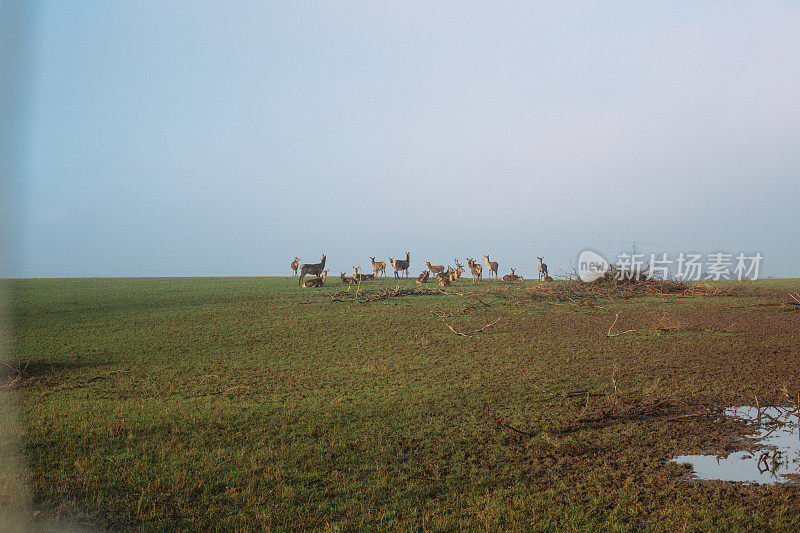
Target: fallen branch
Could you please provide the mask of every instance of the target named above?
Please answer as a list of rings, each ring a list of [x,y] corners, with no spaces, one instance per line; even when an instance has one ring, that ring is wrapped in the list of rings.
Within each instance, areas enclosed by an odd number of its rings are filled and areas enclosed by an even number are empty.
[[[480,332],[492,326],[498,322],[503,318],[501,317],[490,323],[480,328],[473,330],[471,330],[466,333],[462,333],[457,331],[451,326],[446,322],[444,322],[445,324],[450,330],[458,335],[472,338],[472,334]]]
[[[620,314],[619,312],[615,315],[615,319],[608,331],[607,333],[607,337],[614,337],[625,334],[625,333],[634,332],[638,330],[632,329],[631,329],[613,334],[611,332],[613,328],[616,324]]]

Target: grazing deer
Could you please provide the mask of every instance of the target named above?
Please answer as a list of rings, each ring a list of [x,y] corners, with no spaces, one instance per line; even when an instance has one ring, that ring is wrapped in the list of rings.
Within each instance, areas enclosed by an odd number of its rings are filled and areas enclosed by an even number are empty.
[[[377,277],[380,271],[385,276],[386,263],[381,261],[382,262],[377,262],[375,261],[375,257],[370,257],[374,270],[375,277]]]
[[[410,254],[411,253],[407,252],[405,260],[397,259],[391,260],[393,259],[389,258],[394,271],[395,278],[399,278],[398,272],[404,272],[406,277],[408,277],[408,269],[410,265]]]
[[[430,274],[428,270],[424,270],[418,277],[416,280],[416,283],[419,284],[427,283]]]
[[[302,283],[302,288],[318,288],[323,286],[326,278],[328,270],[323,270],[320,278],[313,278],[306,281]]]
[[[522,276],[519,276],[515,274],[515,269],[511,267],[511,273],[503,277],[504,282],[505,281],[523,281],[523,280]]]
[[[539,281],[546,281],[545,278],[549,277],[548,273],[548,269],[547,265],[543,261],[543,257],[539,257],[537,256],[539,264],[538,266],[539,276]]]
[[[426,264],[430,272],[435,275],[439,273],[444,271],[444,266],[442,265],[431,265],[429,261],[426,261]]]
[[[307,274],[313,275],[320,276],[325,266],[326,259],[326,255],[323,254],[322,258],[320,263],[316,264],[302,264],[299,266],[300,272],[299,281],[299,285],[302,285],[303,279]]]
[[[458,259],[454,257],[454,261],[456,266],[456,278],[458,279],[465,270],[462,264],[460,264]]]
[[[489,271],[490,280],[492,276],[493,272],[496,279],[498,275],[498,264],[499,263],[490,261],[489,256],[490,255],[485,255],[484,258],[487,267]]]
[[[294,261],[292,261],[290,265],[293,272],[293,277],[298,276],[298,272],[299,258],[295,256]]]
[[[471,259],[467,257],[467,264],[471,271],[473,279],[473,283],[479,282],[482,275],[482,266]]]
[[[359,274],[358,271],[361,268],[353,266],[354,272],[354,279],[357,281],[375,280],[375,275],[373,274]]]
[[[356,283],[355,279],[351,277],[346,277],[344,273],[340,273],[341,283],[351,285]]]

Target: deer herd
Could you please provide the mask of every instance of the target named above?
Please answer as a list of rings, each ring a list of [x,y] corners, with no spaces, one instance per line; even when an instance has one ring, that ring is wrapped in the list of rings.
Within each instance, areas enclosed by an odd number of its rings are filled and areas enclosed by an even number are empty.
[[[299,286],[306,288],[317,288],[323,286],[328,272],[325,268],[326,255],[322,255],[320,262],[311,264],[301,264],[296,256],[290,265],[294,276],[299,276]],[[448,286],[459,279],[466,270],[457,257],[453,257],[455,266],[433,265],[428,261],[424,262],[427,267],[416,279],[416,283],[421,284],[427,283],[431,276],[436,278],[440,287]],[[374,280],[381,275],[386,276],[386,263],[382,261],[376,261],[374,257],[370,257],[374,273],[359,273],[360,267],[353,266],[353,277],[349,277],[340,272],[341,284],[355,284],[363,281]],[[499,264],[495,261],[491,261],[488,254],[483,257],[484,261],[483,265],[470,258],[465,258],[472,277],[473,283],[477,283],[483,278],[483,266],[487,268],[488,279],[498,279]],[[393,270],[395,278],[400,278],[401,272],[407,278],[410,265],[410,252],[406,252],[406,259],[399,259],[389,258],[389,263]],[[553,281],[548,272],[548,267],[543,261],[543,257],[538,257],[538,263],[539,281]],[[511,267],[511,273],[503,276],[502,280],[511,282],[524,281],[523,277],[515,274],[515,269]],[[306,275],[312,275],[317,277],[304,280]]]

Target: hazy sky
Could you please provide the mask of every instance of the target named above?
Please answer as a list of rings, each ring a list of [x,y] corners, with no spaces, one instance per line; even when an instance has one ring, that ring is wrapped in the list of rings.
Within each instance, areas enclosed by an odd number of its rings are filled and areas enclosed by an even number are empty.
[[[586,246],[611,254],[637,243],[640,251],[762,252],[766,275],[800,276],[798,233],[800,189],[800,3],[794,2],[315,2],[83,2],[41,1],[34,16],[24,129],[23,180],[19,188],[17,248],[1,265],[8,276],[285,274],[294,255],[313,263],[325,252],[333,273],[412,251],[412,274],[433,263],[490,253],[504,274],[511,265],[527,278],[536,272],[536,256],[545,256],[552,272],[564,271]]]

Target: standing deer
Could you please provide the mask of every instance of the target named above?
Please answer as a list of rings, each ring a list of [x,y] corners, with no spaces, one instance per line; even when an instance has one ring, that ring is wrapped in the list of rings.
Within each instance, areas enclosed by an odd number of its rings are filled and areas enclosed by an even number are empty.
[[[326,255],[323,254],[322,258],[320,263],[316,264],[302,264],[299,266],[300,272],[299,281],[299,285],[303,285],[303,279],[307,274],[314,275],[318,277],[321,275],[325,266],[326,259]]]
[[[482,266],[471,259],[467,257],[467,263],[471,271],[473,279],[473,283],[479,282],[482,275]]]
[[[431,274],[435,275],[439,273],[444,271],[444,266],[442,265],[433,265],[428,261],[426,261],[426,264]]]
[[[328,269],[321,272],[321,278],[314,278],[304,281],[301,286],[304,288],[317,288],[322,287],[327,276]]]
[[[539,257],[537,256],[539,264],[538,266],[539,276],[539,281],[545,281],[548,276],[549,278],[547,264],[543,263],[543,257]]]
[[[493,272],[496,279],[498,275],[498,264],[499,263],[490,261],[489,256],[490,255],[485,255],[484,258],[487,267],[489,271],[490,280]]]
[[[299,258],[295,256],[294,261],[292,261],[290,265],[293,272],[292,276],[294,277],[298,275],[298,272]]]
[[[405,273],[405,277],[408,277],[408,269],[410,265],[410,254],[411,253],[407,252],[405,260],[397,259],[391,260],[393,259],[389,258],[394,271],[395,278],[399,278],[398,272],[402,271]]]
[[[375,277],[377,277],[380,271],[385,276],[386,263],[381,261],[382,262],[377,262],[375,261],[375,257],[370,257],[374,270]]]

